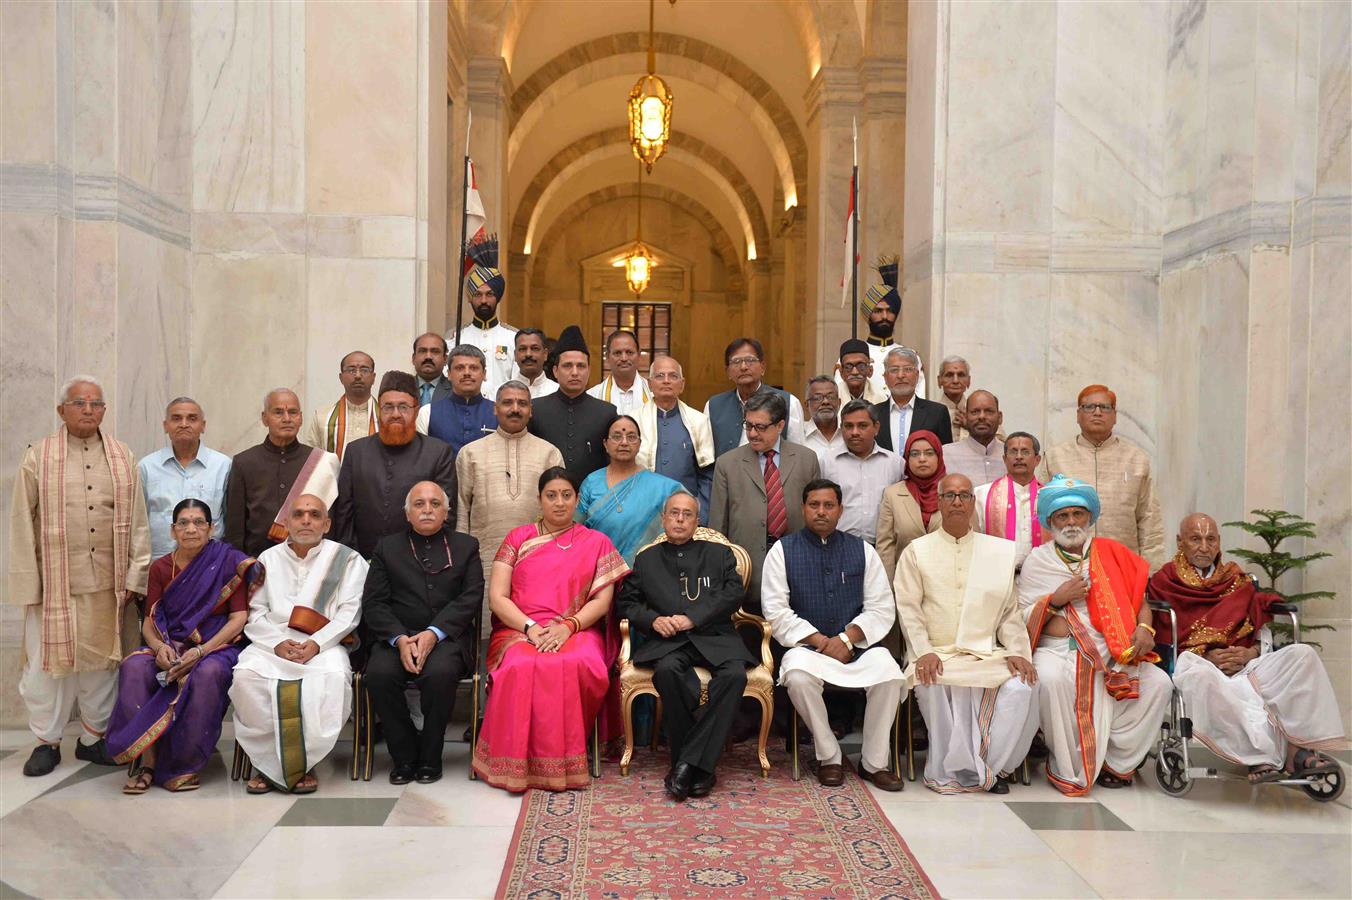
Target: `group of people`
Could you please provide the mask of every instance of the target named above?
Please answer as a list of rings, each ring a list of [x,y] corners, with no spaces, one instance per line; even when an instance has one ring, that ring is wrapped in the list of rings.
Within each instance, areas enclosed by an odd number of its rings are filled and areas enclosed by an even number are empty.
[[[414,340],[411,371],[378,372],[371,354],[354,350],[338,366],[343,395],[306,418],[295,390],[270,390],[260,410],[265,439],[231,458],[206,447],[202,406],[181,396],[165,408],[166,447],[139,460],[101,427],[107,402],[96,378],[77,376],[61,388],[58,431],[29,446],[16,479],[10,535],[10,601],[25,606],[23,696],[37,743],[23,771],[43,776],[59,765],[61,733],[79,705],[77,758],[111,766],[137,761],[123,791],[196,789],[231,707],[235,738],[256,770],[247,790],[309,793],[351,710],[353,668],[362,671],[390,755],[392,783],[436,781],[460,680],[475,669],[481,639],[490,689],[471,764],[485,782],[509,790],[577,788],[589,783],[589,742],[618,733],[617,618],[628,618],[637,636],[633,662],[652,666],[672,763],[664,784],[674,799],[707,795],[736,722],[752,656],[731,623],[737,609],[764,616],[772,628],[781,695],[808,726],[821,784],[840,785],[847,771],[828,688],[865,692],[859,774],[884,791],[903,787],[889,763],[889,734],[902,699],[913,690],[929,737],[924,783],[937,792],[1008,791],[1009,775],[1042,732],[1050,782],[1069,795],[1128,784],[1156,738],[1173,688],[1193,703],[1196,735],[1259,781],[1328,769],[1343,735],[1334,691],[1315,653],[1298,645],[1260,656],[1254,647],[1271,599],[1221,556],[1217,523],[1201,514],[1182,521],[1172,562],[1164,560],[1163,533],[1147,453],[1115,433],[1117,397],[1103,384],[1080,391],[1076,439],[1047,450],[1027,431],[1005,433],[997,396],[971,387],[971,368],[957,356],[940,363],[938,402],[925,399],[921,357],[891,339],[900,305],[894,274],[867,292],[868,340],[843,343],[835,373],[810,379],[804,400],[764,383],[765,349],[752,337],[735,338],[723,352],[731,387],[698,409],[685,403],[682,365],[669,355],[645,361],[636,336],[620,329],[604,339],[609,374],[588,391],[593,362],[581,330],[571,325],[552,343],[538,329],[513,330],[496,319],[504,278],[482,262],[467,278],[474,321],[450,341],[432,332]],[[1160,625],[1144,602],[1147,586],[1180,616],[1175,679],[1154,664]],[[729,541],[747,551],[751,572],[740,572]]]

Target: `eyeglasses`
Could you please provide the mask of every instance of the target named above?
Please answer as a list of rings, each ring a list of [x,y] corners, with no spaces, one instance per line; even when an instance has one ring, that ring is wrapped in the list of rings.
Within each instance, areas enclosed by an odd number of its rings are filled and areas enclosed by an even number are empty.
[[[974,500],[974,493],[965,491],[959,492],[950,492],[952,491],[938,494],[939,499],[948,502],[959,502],[966,503]]]
[[[885,373],[893,375],[906,374],[917,374],[919,370],[916,366],[904,366],[898,367],[894,366],[890,366],[885,369]]]
[[[1110,412],[1115,410],[1115,405],[1104,403],[1086,403],[1079,406],[1080,411],[1086,413],[1092,413],[1096,411],[1105,413]]]
[[[612,442],[617,444],[636,443],[640,442],[640,436],[636,434],[625,433],[608,435],[608,439]]]
[[[73,407],[77,409],[83,409],[87,407],[93,410],[98,410],[106,407],[106,402],[102,400],[93,400],[87,401],[83,399],[74,399],[64,401],[63,405]]]
[[[392,404],[382,404],[379,408],[382,415],[389,415],[393,414],[406,415],[418,409],[418,407],[413,405],[401,403],[396,405]]]
[[[729,367],[747,367],[752,366],[761,362],[759,358],[753,356],[733,357],[729,362]]]
[[[341,374],[352,375],[372,375],[375,371],[373,366],[346,366],[341,369]]]
[[[173,523],[175,527],[183,530],[194,529],[204,529],[210,526],[204,517],[197,517],[188,519],[180,518]]]
[[[743,421],[743,429],[748,433],[763,434],[782,423],[771,423],[761,424],[748,421]]]
[[[693,519],[697,518],[697,512],[685,509],[673,509],[666,512],[666,516],[674,520],[680,521],[688,519]]]
[[[841,363],[841,370],[847,372],[865,372],[873,363],[867,362]]]
[[[651,381],[671,381],[673,382],[681,380],[683,376],[676,372],[665,372],[652,373],[648,376]]]

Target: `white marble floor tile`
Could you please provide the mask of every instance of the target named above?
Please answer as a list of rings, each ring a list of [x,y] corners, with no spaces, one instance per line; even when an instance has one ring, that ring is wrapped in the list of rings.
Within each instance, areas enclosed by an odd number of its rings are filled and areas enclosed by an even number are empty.
[[[514,827],[521,810],[523,796],[488,786],[483,781],[469,781],[467,777],[455,775],[448,771],[439,782],[429,785],[410,784],[400,797],[386,821],[386,826]]]
[[[1274,831],[1244,835],[1197,832],[1090,832],[1044,831],[1037,835],[1104,897],[1200,898],[1215,897],[1238,898],[1344,898],[1352,896],[1352,835],[1285,834]]]
[[[32,745],[30,733],[24,732],[28,737],[28,743],[0,761],[0,817],[6,816],[26,803],[36,798],[90,764],[74,758],[75,738],[69,738],[62,743],[62,761],[53,772],[41,777],[28,777],[23,774],[22,769],[30,754]]]
[[[427,897],[490,898],[496,889],[512,834],[508,827],[315,827],[274,829],[214,896],[228,898],[283,897],[290,898]]]
[[[1310,799],[1302,790],[1273,785],[1253,786],[1237,781],[1199,780],[1184,798],[1171,797],[1158,788],[1152,773],[1142,777],[1139,784],[1127,789],[1095,791],[1092,797],[1137,831],[1183,831],[1188,832],[1352,834],[1352,810],[1337,803],[1321,803]]]
[[[900,792],[884,792],[869,784],[868,788],[875,798],[881,802],[885,800],[902,802],[985,803],[1002,803],[1006,801],[1045,802],[1092,802],[1098,799],[1097,792],[1087,798],[1074,798],[1063,795],[1048,783],[1040,768],[1032,777],[1030,785],[1012,785],[1007,795],[996,795],[985,792],[977,792],[958,795],[943,795],[924,787],[923,778],[918,768],[916,782],[907,781],[904,790]],[[812,773],[805,773],[805,778],[813,778]]]
[[[944,804],[916,803],[885,803],[882,808],[944,898],[983,897],[1097,897],[1093,888],[1047,846],[1011,811],[1001,803],[955,803]]]

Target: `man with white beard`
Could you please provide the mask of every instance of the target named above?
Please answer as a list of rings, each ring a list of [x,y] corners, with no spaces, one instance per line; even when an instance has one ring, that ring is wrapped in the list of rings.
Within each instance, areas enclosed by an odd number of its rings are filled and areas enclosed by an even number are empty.
[[[1059,475],[1038,491],[1037,516],[1055,539],[1034,549],[1025,560],[1018,581],[1019,598],[1034,648],[1033,663],[1037,670],[1042,731],[1049,751],[1046,774],[1053,785],[1069,796],[1086,796],[1094,783],[1111,789],[1127,786],[1158,734],[1172,690],[1169,677],[1152,663],[1158,661],[1150,610],[1143,600],[1150,565],[1117,541],[1100,537],[1090,539],[1090,530],[1101,509],[1096,489],[1085,482]]]

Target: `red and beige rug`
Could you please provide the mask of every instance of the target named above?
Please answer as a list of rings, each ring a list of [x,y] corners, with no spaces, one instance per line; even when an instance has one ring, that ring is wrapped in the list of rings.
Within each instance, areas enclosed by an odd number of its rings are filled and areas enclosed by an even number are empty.
[[[691,897],[938,898],[938,892],[858,777],[849,772],[843,787],[823,789],[809,772],[799,783],[791,779],[784,754],[773,755],[770,778],[760,779],[751,745],[742,744],[725,755],[715,791],[707,798],[675,803],[666,797],[661,783],[668,766],[666,753],[638,752],[628,778],[609,764],[590,790],[558,793],[531,791],[523,803],[496,896],[500,898],[680,898]]]

